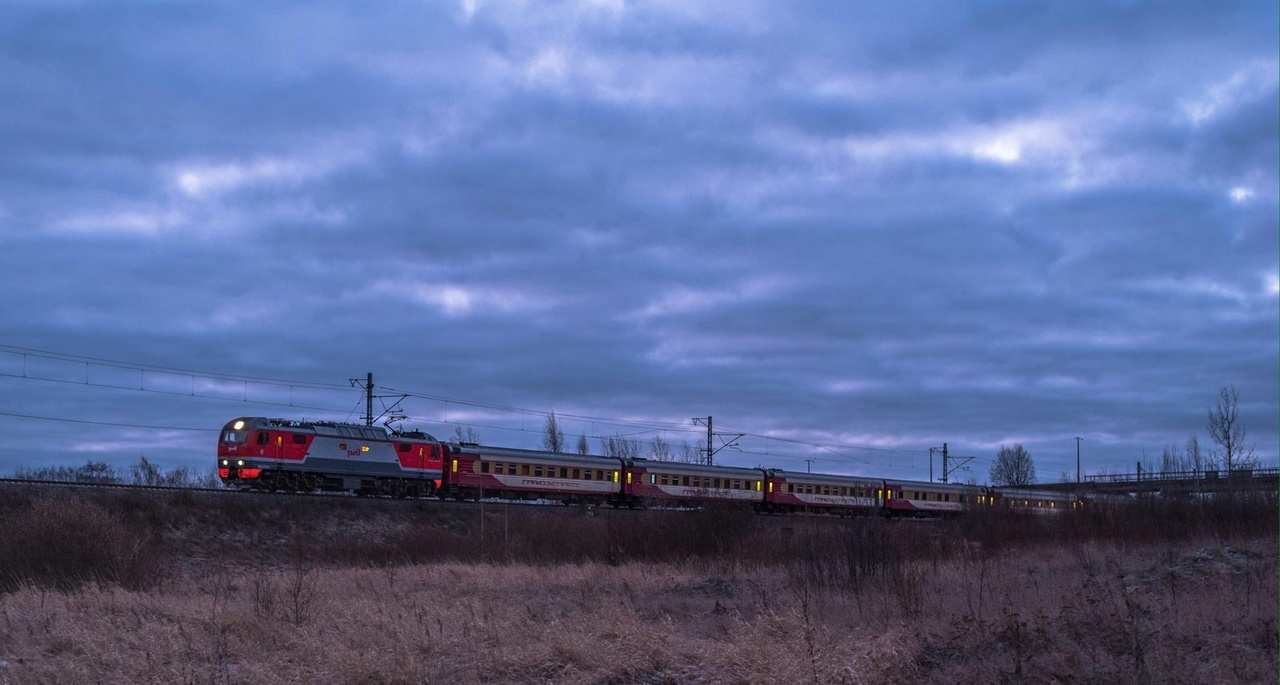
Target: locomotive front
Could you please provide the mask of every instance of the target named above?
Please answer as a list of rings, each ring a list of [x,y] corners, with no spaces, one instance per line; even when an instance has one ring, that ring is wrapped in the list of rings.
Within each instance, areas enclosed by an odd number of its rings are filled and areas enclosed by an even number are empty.
[[[252,458],[255,454],[249,448],[251,436],[256,434],[256,420],[251,418],[237,418],[227,423],[221,431],[217,450],[217,465],[219,478],[225,483],[229,484],[244,480],[255,480],[261,475],[262,469],[260,465],[255,464]]]

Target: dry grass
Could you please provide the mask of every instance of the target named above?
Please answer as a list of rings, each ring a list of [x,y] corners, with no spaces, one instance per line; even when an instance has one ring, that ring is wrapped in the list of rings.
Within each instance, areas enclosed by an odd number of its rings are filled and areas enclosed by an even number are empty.
[[[359,569],[285,568],[210,577],[146,593],[93,584],[70,594],[27,587],[0,598],[1,682],[635,682],[900,682],[910,679],[963,682],[1267,682],[1275,676],[1275,547],[1257,543],[1235,546],[1085,546],[1045,554],[959,559],[918,570],[912,604],[905,605],[894,580],[874,581],[858,595],[798,582],[780,568],[745,570],[723,576],[689,564],[506,566],[454,563]]]
[[[1274,682],[1276,658],[1276,557],[1274,509],[1206,512],[1169,530],[1147,530],[1140,511],[1132,512],[1130,535],[1111,532],[1116,514],[1053,522],[1028,520],[930,524],[745,517],[726,512],[642,516],[489,510],[481,539],[478,512],[388,503],[306,503],[107,499],[49,494],[0,499],[0,566],[10,590],[0,595],[0,683],[485,682],[663,683],[668,682]],[[96,550],[95,556],[49,565],[68,541]],[[74,531],[87,515],[103,523],[90,534]],[[147,549],[136,572],[122,550]],[[15,520],[42,529],[15,539]],[[46,562],[14,561],[14,553]]]

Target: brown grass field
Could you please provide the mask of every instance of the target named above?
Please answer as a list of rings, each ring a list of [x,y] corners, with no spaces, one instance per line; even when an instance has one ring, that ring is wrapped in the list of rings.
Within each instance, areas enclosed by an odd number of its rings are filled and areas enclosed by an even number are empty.
[[[757,516],[742,512],[611,512],[495,505],[476,507],[421,502],[4,487],[0,489],[0,683],[249,683],[270,682],[867,683],[932,682],[987,683],[1275,683],[1277,663],[1277,514],[1273,498],[1202,503],[1156,502],[1055,517],[974,516],[948,523]]]

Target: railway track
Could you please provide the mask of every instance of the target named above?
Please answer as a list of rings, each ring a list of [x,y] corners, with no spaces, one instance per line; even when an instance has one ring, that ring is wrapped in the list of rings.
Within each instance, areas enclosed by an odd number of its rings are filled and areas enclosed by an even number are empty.
[[[149,492],[173,492],[206,493],[217,495],[243,495],[273,497],[332,498],[358,501],[381,502],[427,503],[453,508],[477,508],[487,505],[512,505],[556,509],[570,508],[560,502],[543,500],[513,500],[490,498],[479,500],[461,500],[432,497],[404,497],[360,495],[343,492],[315,492],[273,491],[244,489],[114,483],[6,478],[0,478],[0,486],[18,486],[22,487],[43,486],[71,488],[126,490]],[[590,506],[595,509],[614,511],[639,511],[623,508]],[[673,511],[687,511],[687,509],[662,508],[648,510]]]

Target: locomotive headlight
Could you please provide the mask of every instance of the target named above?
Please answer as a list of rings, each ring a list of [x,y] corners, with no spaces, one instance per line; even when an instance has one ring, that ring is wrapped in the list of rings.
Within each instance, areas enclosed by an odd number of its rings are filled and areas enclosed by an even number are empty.
[[[229,465],[229,461],[227,459],[224,459],[220,461],[222,466],[227,466]]]
[[[237,459],[237,466],[244,466],[244,461],[243,459],[239,459],[238,461]]]
[[[233,425],[233,430],[238,431],[244,428],[245,424],[243,420],[237,420]]]

